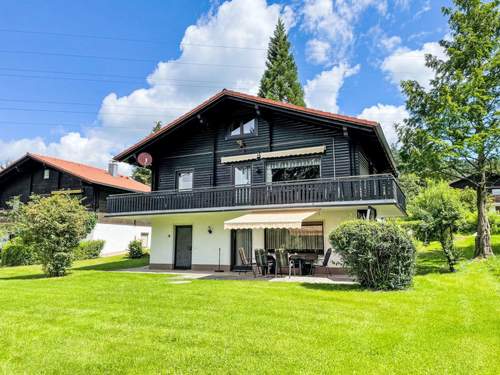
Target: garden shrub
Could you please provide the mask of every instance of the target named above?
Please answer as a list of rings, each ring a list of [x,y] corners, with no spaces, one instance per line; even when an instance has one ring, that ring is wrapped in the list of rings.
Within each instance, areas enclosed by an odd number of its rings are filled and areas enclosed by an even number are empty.
[[[128,250],[129,258],[141,258],[144,254],[144,249],[140,240],[134,240],[129,243]]]
[[[465,234],[473,234],[477,232],[477,212],[470,212],[466,214],[465,220],[461,224],[459,228],[459,232]],[[495,212],[491,211],[488,214],[488,222],[489,220],[491,234],[500,234],[500,214]]]
[[[21,237],[15,237],[4,244],[1,251],[1,266],[15,266],[35,264],[36,260],[36,255],[32,248],[25,244]]]
[[[95,215],[88,212],[81,202],[79,198],[70,196],[66,194],[55,194],[47,197],[32,195],[26,204],[17,201],[9,212],[9,218],[13,225],[13,231],[35,250],[44,271],[49,277],[63,276],[71,265],[73,252],[80,242],[87,236],[95,222]]]
[[[73,254],[73,260],[81,260],[98,258],[105,244],[105,240],[88,240],[84,241],[81,241],[74,251]]]
[[[332,247],[342,258],[342,262],[352,276],[355,276],[363,287],[383,290],[408,288],[412,283],[415,267],[415,259],[416,249],[411,237],[401,228],[393,223],[362,220],[356,220],[343,223],[329,234]]]

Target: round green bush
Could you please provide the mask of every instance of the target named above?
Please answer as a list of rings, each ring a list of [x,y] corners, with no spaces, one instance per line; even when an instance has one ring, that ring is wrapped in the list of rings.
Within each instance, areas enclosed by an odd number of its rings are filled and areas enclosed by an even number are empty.
[[[330,240],[332,247],[342,258],[342,262],[351,275],[355,276],[363,287],[382,290],[403,289],[411,286],[415,268],[415,259],[416,249],[410,236],[402,229],[393,223],[362,220],[356,220],[343,223],[330,234]]]
[[[1,254],[1,266],[15,266],[35,264],[36,260],[36,255],[31,247],[27,246],[24,242],[21,237],[16,237],[6,242],[2,249]]]
[[[84,240],[86,241],[81,241],[73,253],[73,260],[77,260],[94,259],[99,257],[102,250],[104,248],[105,242],[104,240]]]
[[[134,240],[129,243],[128,252],[129,258],[140,258],[144,255],[144,251],[141,240]]]

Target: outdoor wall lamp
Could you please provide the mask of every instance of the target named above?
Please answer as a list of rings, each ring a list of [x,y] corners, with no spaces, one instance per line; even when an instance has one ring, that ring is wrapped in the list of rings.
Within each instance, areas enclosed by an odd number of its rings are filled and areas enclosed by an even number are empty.
[[[208,226],[208,233],[211,234],[212,234],[213,231],[211,226]]]

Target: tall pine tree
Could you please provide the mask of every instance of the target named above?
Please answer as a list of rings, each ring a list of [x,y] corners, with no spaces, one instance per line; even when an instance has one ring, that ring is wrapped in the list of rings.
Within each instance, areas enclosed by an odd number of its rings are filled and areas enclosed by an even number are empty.
[[[265,98],[281,101],[301,106],[305,106],[304,93],[298,78],[297,68],[293,56],[290,51],[290,43],[288,39],[284,23],[279,19],[273,35],[270,40],[267,54],[266,69],[263,75],[260,83],[259,96]]]

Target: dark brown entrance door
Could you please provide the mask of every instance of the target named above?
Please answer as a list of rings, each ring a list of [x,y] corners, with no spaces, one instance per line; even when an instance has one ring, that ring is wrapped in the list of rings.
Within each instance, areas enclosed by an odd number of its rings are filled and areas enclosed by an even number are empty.
[[[174,267],[177,269],[190,269],[192,264],[192,226],[176,226],[175,241],[175,262]]]

